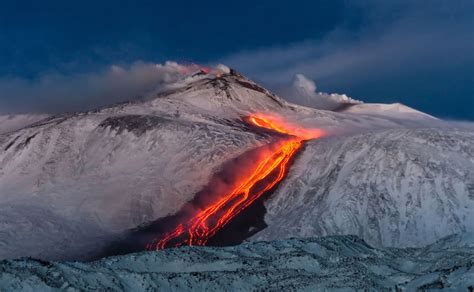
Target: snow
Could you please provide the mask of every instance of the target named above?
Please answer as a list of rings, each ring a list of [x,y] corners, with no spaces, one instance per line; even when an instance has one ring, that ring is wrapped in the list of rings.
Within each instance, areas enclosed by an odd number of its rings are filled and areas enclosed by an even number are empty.
[[[426,247],[415,249],[402,249],[374,248],[354,236],[336,236],[317,238],[281,240],[277,241],[248,243],[233,247],[220,248],[210,247],[185,247],[154,252],[147,252],[107,258],[94,262],[49,262],[30,259],[0,261],[0,290],[31,291],[42,291],[65,290],[72,291],[95,290],[116,290],[139,291],[162,290],[166,291],[187,290],[225,291],[274,290],[284,291],[293,290],[386,290],[409,291],[440,288],[463,291],[474,285],[474,249],[471,235],[471,244],[458,246],[452,243],[467,240],[466,236],[461,240],[453,236]]]
[[[395,118],[404,119],[437,119],[432,116],[409,107],[399,103],[388,104],[366,103],[362,103],[360,104],[356,104],[349,106],[342,111],[346,113],[351,113],[369,115],[376,115]]]
[[[35,123],[39,121],[47,118],[49,116],[46,114],[11,114],[9,115],[0,115],[0,134],[14,131]]]
[[[335,234],[356,234],[373,245],[404,247],[425,245],[449,234],[463,232],[474,232],[474,193],[472,187],[474,183],[474,130],[447,128],[417,128],[415,129],[391,129],[348,136],[339,136],[308,142],[304,151],[292,167],[289,174],[276,192],[266,202],[267,212],[265,220],[269,226],[254,236],[254,240],[272,240],[282,238],[320,236]]]
[[[274,239],[289,235],[310,236],[345,233],[349,230],[361,230],[358,234],[371,242],[393,245],[424,244],[456,231],[473,230],[467,219],[472,215],[473,167],[474,162],[472,132],[422,129],[426,126],[426,119],[398,119],[377,115],[331,112],[291,104],[232,70],[222,67],[212,74],[195,74],[162,90],[150,93],[144,100],[119,104],[92,111],[55,116],[28,126],[34,119],[27,119],[18,130],[0,134],[0,258],[7,259],[29,256],[49,260],[87,259],[95,256],[101,248],[131,229],[175,213],[201,189],[223,164],[247,151],[268,143],[276,138],[267,133],[253,131],[242,123],[242,117],[257,112],[275,114],[306,127],[323,128],[331,136],[319,141],[310,142],[291,170],[290,175],[268,202],[267,228],[257,238]],[[388,196],[388,203],[378,195],[379,190]],[[404,170],[411,179],[398,179]],[[423,210],[428,210],[425,217],[416,215]],[[317,213],[328,214],[323,221]],[[439,224],[442,231],[431,232]],[[397,222],[410,229],[398,228]],[[421,199],[424,203],[421,209],[417,207]]]

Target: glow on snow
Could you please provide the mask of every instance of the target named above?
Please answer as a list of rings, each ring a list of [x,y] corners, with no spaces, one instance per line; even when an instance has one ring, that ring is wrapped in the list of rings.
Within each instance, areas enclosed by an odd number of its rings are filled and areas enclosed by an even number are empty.
[[[247,122],[259,127],[264,128],[288,135],[288,138],[284,139],[263,156],[249,169],[248,174],[235,187],[216,199],[185,222],[180,223],[175,229],[148,245],[146,249],[160,249],[185,245],[205,245],[210,238],[233,218],[249,206],[256,200],[282,180],[287,172],[289,163],[291,159],[301,147],[304,140],[315,139],[325,135],[321,129],[306,129],[286,122],[280,118],[262,114],[255,114],[247,118]],[[256,188],[257,184],[261,185],[263,182],[263,187]]]

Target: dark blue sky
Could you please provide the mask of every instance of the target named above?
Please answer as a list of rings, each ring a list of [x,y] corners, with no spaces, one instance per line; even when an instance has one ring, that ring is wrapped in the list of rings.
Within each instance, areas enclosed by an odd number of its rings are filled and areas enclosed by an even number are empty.
[[[301,73],[316,81],[319,90],[342,93],[370,102],[391,102],[398,101],[435,115],[448,118],[474,120],[474,1],[412,1],[406,0],[368,1],[272,1],[150,1],[64,1],[1,1],[0,6],[0,105],[8,109],[9,103],[28,103],[37,104],[42,101],[32,102],[27,96],[23,101],[19,93],[24,91],[8,85],[13,80],[21,80],[20,84],[34,83],[46,74],[69,76],[98,72],[113,64],[127,65],[138,61],[162,63],[167,60],[182,62],[215,63],[222,62],[274,89],[291,83],[294,74]]]

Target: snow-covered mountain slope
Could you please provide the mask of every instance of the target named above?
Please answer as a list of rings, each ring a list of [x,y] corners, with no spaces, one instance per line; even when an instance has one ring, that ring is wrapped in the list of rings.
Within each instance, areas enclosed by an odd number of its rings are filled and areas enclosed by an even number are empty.
[[[296,239],[243,244],[239,246],[223,248],[201,247],[186,247],[114,257],[90,263],[68,262],[49,262],[29,259],[4,261],[0,262],[0,291],[53,291],[57,290],[78,291],[92,290],[129,291],[188,291],[192,290],[207,291],[251,291],[256,290],[285,291],[302,290],[307,291],[343,289],[343,290],[410,291],[430,289],[450,289],[454,291],[467,291],[474,288],[474,235],[466,235],[448,237],[432,245],[417,249],[375,249],[355,236],[335,236],[322,238]]]
[[[432,116],[399,103],[388,104],[368,103],[360,103],[358,104],[348,104],[347,106],[341,107],[341,112],[368,115],[372,115],[383,116],[388,118],[409,119],[437,119]]]
[[[353,139],[348,133],[373,131],[373,129],[401,129],[426,125],[424,119],[407,121],[380,116],[339,113],[319,110],[291,104],[237,73],[231,71],[221,75],[197,74],[186,78],[162,91],[152,93],[143,100],[125,103],[87,112],[52,117],[16,131],[0,134],[0,258],[12,258],[30,256],[46,259],[82,259],[92,257],[104,246],[128,230],[173,214],[194,196],[225,163],[247,151],[268,143],[277,138],[269,133],[248,128],[242,121],[242,117],[255,112],[271,113],[306,127],[323,128],[329,135],[337,136],[344,132],[346,136],[333,137],[335,152],[346,141]],[[325,168],[313,159],[322,159],[331,153],[332,145],[311,160],[318,142],[311,142],[302,155],[308,159],[308,172]],[[410,145],[418,143],[405,139],[400,148],[406,157],[418,157],[423,153]],[[444,134],[429,148],[442,154],[438,158],[454,151],[444,146]],[[387,168],[376,181],[383,188],[385,179],[391,179],[399,174]],[[447,196],[464,198],[465,194],[457,186]],[[277,227],[271,223],[271,216],[275,213],[269,205],[269,232]],[[425,184],[424,177],[414,178],[412,183],[421,186]],[[276,201],[286,196],[282,187],[277,193]],[[301,218],[288,217],[288,222],[294,221],[297,227]],[[430,198],[430,189],[421,189],[422,195]],[[367,152],[367,163],[373,160],[372,152]],[[318,189],[312,180],[308,188]],[[368,139],[367,144],[383,143]],[[300,168],[306,163],[297,162],[295,167]],[[434,225],[436,220],[419,224]],[[466,162],[473,158],[471,151]],[[331,229],[335,234],[341,230]],[[335,192],[331,196],[341,195]]]
[[[425,245],[449,234],[469,231],[474,233],[474,156],[474,130],[449,128],[417,128],[415,129],[394,129],[349,136],[332,137],[308,142],[304,151],[292,167],[289,174],[280,187],[267,201],[267,213],[265,219],[269,227],[254,236],[254,240],[271,240],[280,238],[318,236],[334,234],[355,234],[376,245],[404,247]]]
[[[268,143],[272,138],[267,134],[251,132],[240,119],[250,112],[263,111],[280,112],[284,111],[295,112],[298,107],[294,107],[239,74],[234,72],[221,77],[202,75],[191,77],[167,91],[150,95],[146,100],[121,104],[89,112],[53,117],[20,130],[0,135],[0,207],[5,210],[0,228],[0,258],[13,258],[21,256],[31,256],[50,259],[83,258],[90,256],[115,235],[140,225],[174,213],[207,183],[210,177],[225,162],[249,150]],[[309,111],[315,116],[328,121],[335,120],[331,113]]]
[[[195,80],[192,88],[185,88],[144,102],[128,103],[92,112],[54,117],[33,126],[0,136],[0,204],[7,212],[0,228],[0,258],[24,256],[32,256],[44,258],[78,258],[78,250],[90,255],[91,249],[81,249],[94,237],[101,238],[110,234],[115,234],[173,213],[194,196],[221,164],[249,149],[257,147],[269,139],[264,135],[245,130],[237,111],[230,113],[232,106],[239,107],[239,102],[229,103],[227,99],[237,98],[235,93],[227,93],[218,79],[203,79]],[[265,92],[256,91],[240,89],[239,98],[251,98],[255,101],[254,108],[262,110],[281,107],[281,101]],[[213,115],[208,109],[193,105],[195,99],[213,99],[221,105]],[[71,241],[70,233],[87,234],[82,239]],[[38,219],[37,213],[44,213],[44,222]],[[52,241],[56,242],[56,249],[51,249]],[[48,237],[43,240],[28,240],[42,237]]]
[[[14,131],[35,123],[42,120],[47,118],[49,116],[46,114],[12,114],[10,115],[0,115],[0,134]]]
[[[211,173],[225,161],[260,143],[263,138],[251,132],[239,131],[237,127],[216,123],[211,124],[182,121],[147,115],[134,115],[106,116],[98,114],[53,120],[41,126],[27,129],[8,136],[1,137],[1,156],[0,183],[1,205],[9,210],[8,220],[2,222],[0,242],[6,247],[0,250],[0,257],[32,256],[46,258],[76,257],[77,244],[82,246],[81,240],[110,233],[120,232],[177,211],[184,202],[189,201],[208,180]],[[88,233],[96,233],[70,243],[70,234],[60,230],[71,229],[69,222],[75,222],[74,228],[82,227]],[[47,225],[28,211],[32,208],[43,209],[52,222]],[[24,239],[48,237],[47,242]],[[51,249],[50,240],[57,241],[56,249]]]

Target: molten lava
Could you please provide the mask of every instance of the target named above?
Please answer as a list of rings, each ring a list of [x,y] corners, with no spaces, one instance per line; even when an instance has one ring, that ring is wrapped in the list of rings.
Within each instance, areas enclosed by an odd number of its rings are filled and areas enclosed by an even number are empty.
[[[268,155],[263,156],[249,171],[249,175],[247,176],[231,190],[220,197],[201,210],[186,222],[180,224],[172,231],[147,246],[147,249],[162,249],[168,247],[175,247],[183,245],[205,245],[210,238],[220,229],[241,212],[282,180],[287,172],[289,163],[291,159],[301,147],[304,140],[319,138],[324,134],[322,130],[316,129],[308,130],[286,123],[279,119],[271,116],[258,114],[248,117],[247,120],[255,126],[275,131],[290,136],[272,148]]]
[[[280,118],[275,116],[259,114],[255,114],[247,118],[248,121],[256,126],[274,131],[285,134],[298,137],[302,140],[306,140],[315,139],[322,137],[325,133],[320,129],[306,129],[301,127],[284,121]]]

